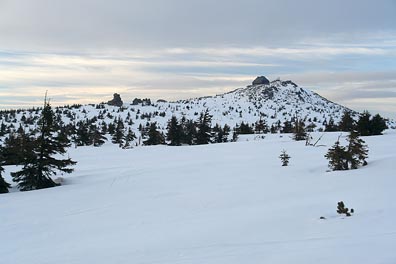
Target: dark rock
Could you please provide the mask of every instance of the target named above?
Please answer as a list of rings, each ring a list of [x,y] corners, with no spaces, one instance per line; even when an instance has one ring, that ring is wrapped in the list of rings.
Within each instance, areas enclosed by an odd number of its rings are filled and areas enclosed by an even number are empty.
[[[143,99],[137,98],[135,98],[132,103],[132,105],[139,105],[141,104],[143,106],[150,106],[151,104],[151,99],[147,98]]]
[[[114,93],[113,98],[112,100],[108,101],[108,105],[116,106],[121,107],[123,104],[123,100],[122,102],[120,94]]]
[[[270,81],[264,76],[260,76],[258,77],[253,81],[252,85],[266,85],[270,84]]]
[[[142,100],[138,98],[135,98],[132,103],[132,105],[137,105],[142,104]]]
[[[142,106],[150,106],[151,104],[151,99],[147,98],[146,98],[142,100]]]

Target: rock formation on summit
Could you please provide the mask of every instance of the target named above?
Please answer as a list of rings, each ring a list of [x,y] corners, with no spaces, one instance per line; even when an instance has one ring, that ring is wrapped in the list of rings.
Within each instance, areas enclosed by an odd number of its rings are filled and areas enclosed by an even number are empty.
[[[252,85],[266,85],[270,84],[270,81],[264,76],[260,76],[258,77],[253,81]]]
[[[108,101],[108,105],[116,106],[121,107],[123,104],[123,100],[122,102],[120,94],[116,93],[114,93],[113,98],[112,100]]]

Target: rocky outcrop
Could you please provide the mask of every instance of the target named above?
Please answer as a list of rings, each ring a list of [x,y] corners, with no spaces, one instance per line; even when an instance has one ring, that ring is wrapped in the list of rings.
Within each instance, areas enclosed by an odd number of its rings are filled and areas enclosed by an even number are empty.
[[[108,101],[108,105],[116,106],[121,107],[123,104],[123,100],[122,102],[120,94],[116,93],[114,93],[113,98],[112,100]]]
[[[270,84],[270,81],[264,76],[260,76],[258,77],[253,81],[252,85],[266,85]]]

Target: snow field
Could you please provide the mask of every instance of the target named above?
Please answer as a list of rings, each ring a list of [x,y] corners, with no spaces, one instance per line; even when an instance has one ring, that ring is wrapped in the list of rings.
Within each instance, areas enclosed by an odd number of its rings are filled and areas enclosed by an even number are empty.
[[[29,264],[60,263],[70,264],[85,263],[227,263],[396,263],[396,203],[394,166],[396,159],[392,146],[396,146],[396,133],[388,131],[384,136],[363,137],[369,147],[369,165],[356,170],[329,173],[324,155],[340,133],[326,133],[320,142],[321,147],[307,147],[304,143],[291,140],[289,135],[266,135],[264,140],[257,141],[251,136],[241,136],[238,143],[175,147],[161,146],[139,147],[125,151],[109,143],[99,148],[90,147],[70,148],[69,155],[78,162],[74,174],[65,176],[64,186],[49,189],[20,193],[14,188],[11,193],[0,196],[1,263]],[[354,208],[357,213],[348,218],[336,214],[336,204],[343,199],[348,208]],[[282,167],[278,157],[284,148],[291,157],[290,166]],[[11,183],[8,173],[16,167],[6,167],[5,178]]]

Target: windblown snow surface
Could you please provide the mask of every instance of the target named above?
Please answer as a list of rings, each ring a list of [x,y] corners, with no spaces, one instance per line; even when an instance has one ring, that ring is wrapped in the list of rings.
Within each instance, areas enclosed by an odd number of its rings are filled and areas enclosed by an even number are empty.
[[[357,170],[329,172],[324,154],[333,145],[340,133],[326,133],[316,147],[305,146],[305,142],[297,142],[290,139],[290,135],[266,135],[264,139],[259,140],[253,136],[242,137],[235,143],[177,147],[163,146],[141,147],[124,150],[109,143],[100,148],[88,147],[70,149],[69,154],[78,163],[73,174],[64,176],[65,182],[61,187],[20,193],[14,186],[9,194],[0,195],[0,264],[56,264],[163,263],[213,264],[256,263],[370,263],[396,263],[396,177],[395,173],[396,155],[396,132],[387,131],[383,136],[363,137],[370,149],[368,165]],[[354,216],[346,217],[336,214],[337,202],[342,200],[350,208],[356,209]],[[283,148],[291,155],[290,166],[282,167],[278,157]],[[5,177],[10,182],[9,173],[16,167],[7,167]],[[313,134],[317,138],[322,134]]]

